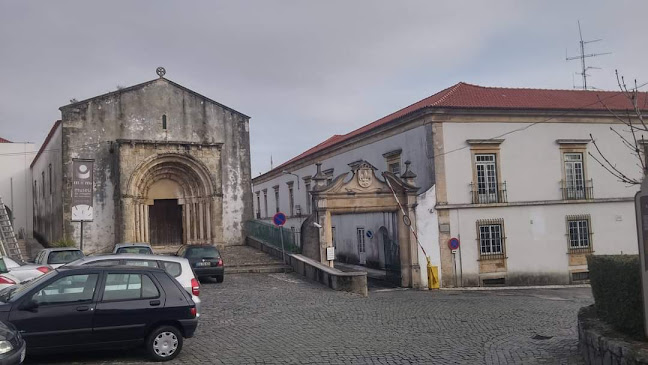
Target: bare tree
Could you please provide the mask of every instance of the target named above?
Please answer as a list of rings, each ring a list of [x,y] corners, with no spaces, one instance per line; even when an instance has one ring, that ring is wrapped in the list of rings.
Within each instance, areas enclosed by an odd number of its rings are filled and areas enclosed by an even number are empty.
[[[621,92],[629,102],[628,107],[625,111],[613,110],[605,104],[604,100],[598,95],[599,101],[607,110],[613,116],[624,125],[621,131],[617,128],[610,126],[610,130],[616,134],[620,139],[621,143],[625,146],[636,160],[636,164],[644,176],[648,174],[648,165],[645,159],[645,148],[648,142],[644,140],[644,134],[648,134],[648,127],[644,113],[647,109],[648,97],[639,92],[639,88],[644,85],[638,85],[636,80],[634,80],[634,87],[628,87],[623,76],[619,76],[618,70],[616,71],[617,83]],[[592,134],[590,134],[590,138],[595,148],[595,153],[589,152],[590,156],[605,169],[620,181],[627,184],[634,185],[641,184],[642,179],[632,177],[634,174],[621,170],[616,164],[603,154]]]

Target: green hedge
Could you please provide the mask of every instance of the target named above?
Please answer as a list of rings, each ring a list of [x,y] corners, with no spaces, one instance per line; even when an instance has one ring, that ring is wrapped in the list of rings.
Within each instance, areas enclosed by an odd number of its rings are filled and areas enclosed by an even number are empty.
[[[639,257],[635,255],[591,255],[587,257],[590,281],[595,302],[595,306],[598,316],[621,332],[636,338],[644,338],[642,298]]]

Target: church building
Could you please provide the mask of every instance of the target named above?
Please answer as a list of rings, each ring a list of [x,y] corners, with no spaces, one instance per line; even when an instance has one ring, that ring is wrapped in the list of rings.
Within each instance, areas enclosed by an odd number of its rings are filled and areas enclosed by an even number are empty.
[[[55,123],[31,165],[34,218],[34,236],[42,243],[51,243],[62,240],[74,240],[86,253],[110,251],[116,242],[145,242],[161,246],[206,243],[222,246],[241,244],[244,238],[243,222],[252,217],[249,129],[249,117],[165,78],[163,68],[157,69],[160,78],[61,107],[62,118]]]

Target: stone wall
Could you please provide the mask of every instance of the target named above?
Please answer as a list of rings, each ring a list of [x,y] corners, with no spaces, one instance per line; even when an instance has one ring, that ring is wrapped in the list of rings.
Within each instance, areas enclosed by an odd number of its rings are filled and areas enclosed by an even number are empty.
[[[579,349],[587,365],[593,364],[598,365],[614,365],[618,364],[637,365],[648,365],[648,342],[635,341],[627,338],[612,329],[611,326],[599,320],[596,314],[594,306],[590,306],[581,308],[578,315]]]
[[[223,145],[220,157],[222,189],[222,243],[227,244],[242,244],[244,239],[243,222],[252,218],[252,206],[249,137],[249,117],[163,78],[152,81],[65,106],[60,108],[62,114],[60,159],[62,166],[54,166],[56,176],[61,176],[61,182],[58,186],[62,201],[59,208],[47,212],[52,222],[59,221],[54,228],[61,227],[62,232],[53,235],[54,239],[67,236],[79,242],[79,224],[71,222],[70,199],[71,180],[70,176],[72,158],[95,159],[95,170],[94,221],[85,224],[84,245],[88,251],[107,251],[122,235],[119,227],[121,199],[120,181],[129,177],[122,176],[116,152],[116,140],[140,140],[164,145],[168,141],[183,142],[193,145]],[[45,153],[36,160],[45,158]],[[45,227],[46,231],[53,228]]]
[[[248,245],[280,259],[284,258],[287,264],[293,267],[294,271],[303,276],[311,280],[316,281],[334,290],[351,292],[364,296],[368,296],[367,276],[367,272],[343,272],[337,269],[329,267],[309,258],[299,254],[286,254],[284,257],[281,250],[262,241],[248,235],[246,241]]]

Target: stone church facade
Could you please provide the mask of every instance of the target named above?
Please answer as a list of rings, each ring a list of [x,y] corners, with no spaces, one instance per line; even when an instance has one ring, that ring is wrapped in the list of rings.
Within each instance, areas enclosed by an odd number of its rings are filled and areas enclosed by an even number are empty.
[[[148,242],[154,245],[171,245],[209,243],[223,246],[243,243],[243,222],[252,217],[249,129],[249,117],[171,81],[162,76],[157,79],[86,100],[61,107],[62,119],[55,124],[32,164],[34,207],[34,234],[40,240],[49,243],[64,239],[71,239],[80,244],[80,222],[74,222],[71,215],[72,160],[85,159],[94,161],[93,221],[84,223],[83,249],[87,252],[110,251],[116,242]]]

